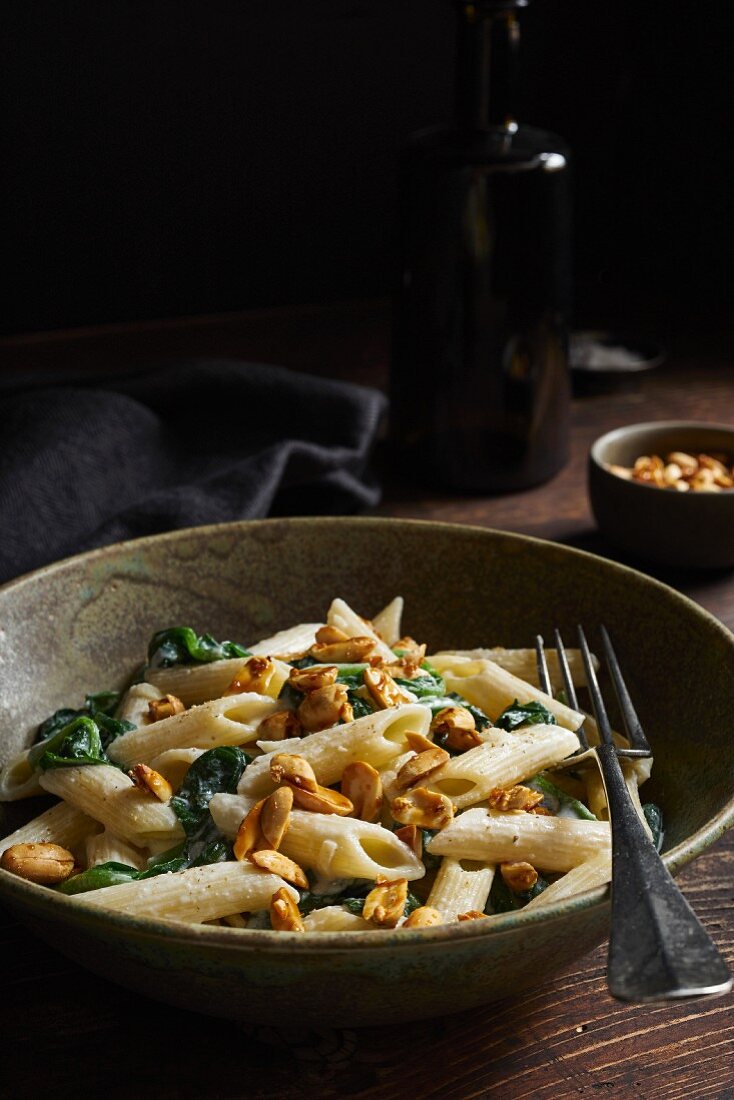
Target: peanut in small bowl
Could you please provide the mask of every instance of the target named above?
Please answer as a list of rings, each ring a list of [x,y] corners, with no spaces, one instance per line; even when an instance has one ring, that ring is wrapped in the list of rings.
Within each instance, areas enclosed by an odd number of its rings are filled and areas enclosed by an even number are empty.
[[[610,542],[639,561],[685,568],[734,568],[734,426],[684,421],[659,421],[626,426],[607,433],[593,444],[589,455],[588,478],[591,507],[600,528]]]

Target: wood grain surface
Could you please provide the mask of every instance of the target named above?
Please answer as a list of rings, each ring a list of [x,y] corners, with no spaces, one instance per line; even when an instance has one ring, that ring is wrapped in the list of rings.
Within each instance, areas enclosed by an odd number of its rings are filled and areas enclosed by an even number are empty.
[[[155,1096],[163,1100],[315,1097],[399,1100],[405,1098],[555,1100],[576,1097],[734,1100],[734,998],[684,1002],[672,1007],[628,1007],[607,996],[604,981],[605,951],[601,948],[538,989],[479,1011],[446,1016],[439,1020],[387,1029],[282,1030],[218,1021],[156,1004],[102,981],[69,962],[0,912],[0,948],[3,960],[0,1044],[0,1097]],[[110,369],[184,355],[250,357],[383,386],[386,377],[388,316],[382,303],[363,303],[330,308],[291,310],[6,340],[0,343],[0,364],[6,375],[27,370]],[[594,528],[585,493],[585,457],[592,440],[608,428],[639,420],[685,418],[734,423],[734,360],[680,354],[629,388],[575,400],[570,463],[552,483],[529,492],[496,498],[438,497],[429,488],[401,485],[389,475],[381,514],[442,519],[520,531],[616,557]],[[684,871],[679,884],[734,967],[734,831]],[[734,573],[666,573],[646,569],[689,595],[734,629]]]

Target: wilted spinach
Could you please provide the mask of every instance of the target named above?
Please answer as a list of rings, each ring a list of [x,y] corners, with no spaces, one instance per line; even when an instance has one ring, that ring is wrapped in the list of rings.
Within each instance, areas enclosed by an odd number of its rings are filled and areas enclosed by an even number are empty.
[[[78,717],[91,717],[97,720],[99,715],[107,717],[111,720],[122,693],[113,691],[104,691],[85,695],[85,704],[80,708],[61,708],[39,725],[34,739],[35,743],[43,741]]]
[[[653,843],[659,852],[662,847],[664,833],[663,826],[663,816],[660,808],[656,803],[649,802],[642,805],[642,810],[652,834]]]
[[[546,709],[541,703],[534,701],[521,705],[516,698],[513,703],[504,710],[496,720],[494,725],[507,731],[511,731],[526,725],[541,724],[556,725],[557,721],[551,712]]]
[[[445,696],[446,691],[445,684],[441,675],[428,661],[423,661],[420,666],[421,672],[412,679],[394,677],[395,681],[398,685],[411,692],[420,699],[426,699],[432,697]]]
[[[485,914],[490,915],[508,912],[523,908],[527,903],[547,888],[549,884],[540,874],[535,884],[530,890],[520,893],[513,892],[505,882],[500,873],[494,877],[485,909]]]
[[[57,892],[67,895],[72,895],[89,891],[138,880],[142,873],[133,867],[114,861],[105,863],[95,866],[70,878],[56,887]]]
[[[215,662],[219,660],[251,656],[250,652],[240,644],[229,641],[218,642],[209,634],[198,635],[191,627],[173,627],[159,631],[153,635],[148,647],[148,665],[152,668],[165,668],[181,664],[185,665]]]
[[[186,842],[180,858],[185,859],[185,866],[195,866],[226,860],[231,852],[231,845],[222,836],[211,817],[209,810],[209,802],[215,793],[234,793],[240,778],[250,759],[240,748],[233,746],[220,746],[204,753],[189,767],[179,792],[171,799],[169,804],[180,821],[186,835]]]
[[[552,812],[557,814],[561,808],[565,808],[572,812],[579,818],[587,820],[597,820],[595,815],[585,804],[574,798],[540,773],[524,783],[524,785],[543,794],[543,805]]]

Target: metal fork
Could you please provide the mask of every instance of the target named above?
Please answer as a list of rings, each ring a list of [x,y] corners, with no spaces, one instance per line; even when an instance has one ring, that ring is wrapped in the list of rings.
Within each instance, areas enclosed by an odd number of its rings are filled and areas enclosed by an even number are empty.
[[[652,754],[626,687],[608,633],[601,627],[602,644],[630,744],[629,748],[616,747],[583,628],[578,628],[580,648],[601,743],[592,749],[598,761],[605,788],[612,833],[612,913],[606,982],[612,995],[627,1002],[661,1002],[684,997],[723,994],[731,990],[733,980],[729,968],[670,875],[643,826],[628,791],[618,757],[641,758]],[[555,644],[569,707],[579,710],[561,634],[555,630]],[[542,636],[536,638],[536,653],[541,689],[552,695]],[[581,752],[589,749],[583,727],[578,733]]]

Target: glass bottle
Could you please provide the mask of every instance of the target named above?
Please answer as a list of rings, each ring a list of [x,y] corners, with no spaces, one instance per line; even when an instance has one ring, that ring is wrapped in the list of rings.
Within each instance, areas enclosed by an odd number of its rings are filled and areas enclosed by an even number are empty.
[[[476,0],[458,3],[456,124],[414,135],[404,155],[401,174],[401,284],[397,302],[391,383],[393,439],[406,464],[433,485],[479,493],[519,490],[553,477],[568,458],[569,386],[566,325],[570,301],[570,210],[568,150],[557,136],[519,124],[515,117],[516,66],[519,41],[518,11],[528,0]]]

